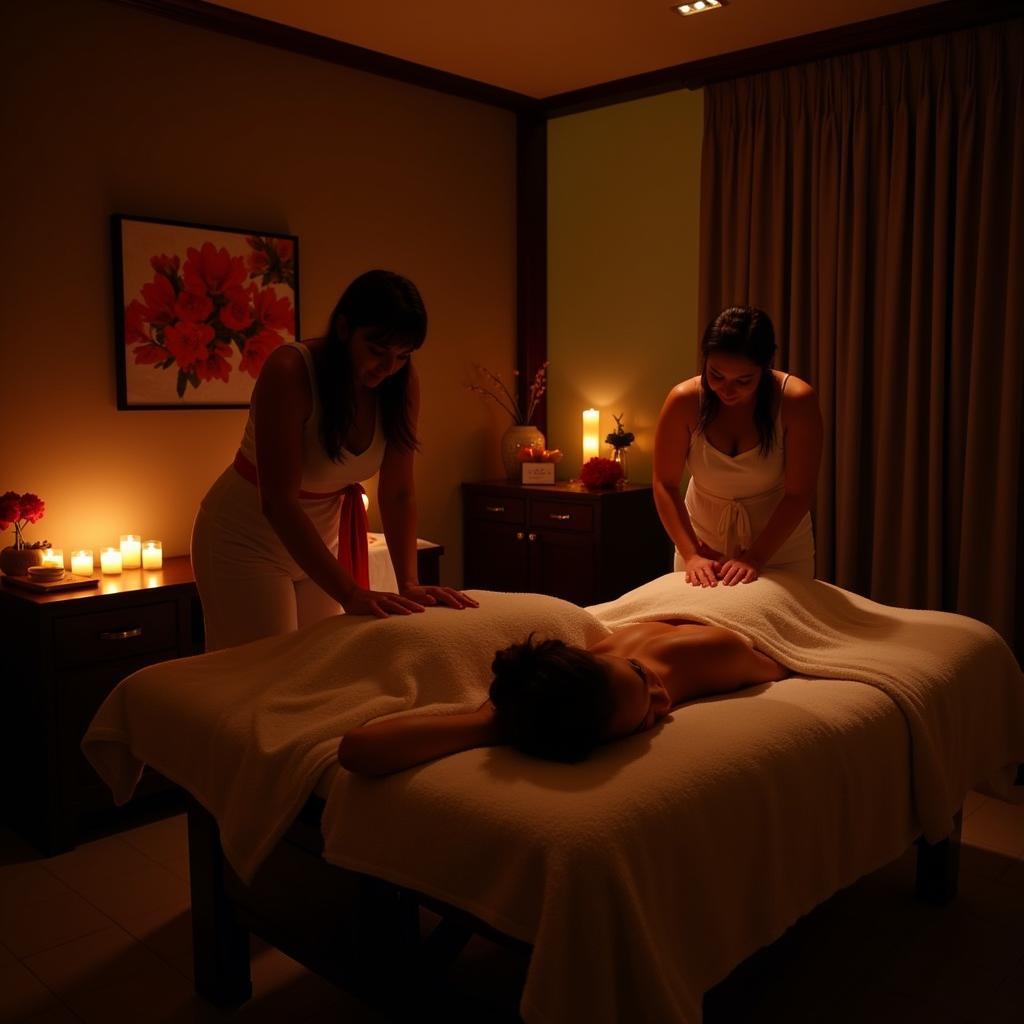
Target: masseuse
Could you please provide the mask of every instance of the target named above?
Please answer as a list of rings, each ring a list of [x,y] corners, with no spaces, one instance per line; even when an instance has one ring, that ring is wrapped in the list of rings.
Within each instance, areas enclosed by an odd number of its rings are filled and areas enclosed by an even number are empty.
[[[201,503],[192,534],[191,555],[204,615],[208,652],[287,632],[340,612],[383,617],[421,612],[426,605],[443,604],[457,609],[476,605],[461,591],[418,583],[416,551],[417,522],[413,472],[419,393],[411,356],[424,342],[428,321],[420,295],[412,282],[396,274],[375,269],[350,283],[332,312],[326,337],[278,347],[267,359],[254,388],[248,421],[234,463],[219,477]],[[366,519],[361,482],[379,473],[378,497],[386,541],[398,583],[398,593],[374,591],[369,588]]]
[[[722,311],[707,328],[701,344],[701,373],[675,386],[666,399],[657,426],[654,462],[654,495],[659,515],[676,548],[675,565],[695,587],[751,582],[766,568],[790,571],[809,578],[814,577],[814,546],[810,510],[816,487],[822,443],[822,419],[815,392],[805,381],[772,368],[776,348],[773,326],[767,314],[756,308],[734,307]],[[691,474],[684,501],[679,492],[684,469]]]

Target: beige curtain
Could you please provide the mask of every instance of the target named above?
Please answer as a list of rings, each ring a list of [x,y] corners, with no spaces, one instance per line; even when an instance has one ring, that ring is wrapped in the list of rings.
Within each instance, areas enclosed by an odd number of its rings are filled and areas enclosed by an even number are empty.
[[[728,304],[756,304],[773,315],[781,350],[777,365],[809,380],[818,390],[827,430],[815,517],[818,576],[887,603],[954,610],[983,619],[1024,654],[1024,429],[1024,107],[1022,101],[1024,19],[1015,20],[714,85],[706,90],[701,196],[700,328]]]

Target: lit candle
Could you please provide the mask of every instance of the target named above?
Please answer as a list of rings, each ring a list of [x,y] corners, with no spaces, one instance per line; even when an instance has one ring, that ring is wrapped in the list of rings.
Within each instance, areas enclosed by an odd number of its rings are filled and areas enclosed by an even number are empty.
[[[64,568],[64,562],[63,551],[60,549],[51,548],[43,550],[43,559],[42,566]]]
[[[101,570],[104,575],[120,575],[122,571],[122,554],[120,550],[116,548],[111,547],[101,550]]]
[[[141,564],[141,543],[139,535],[122,535],[120,539],[120,551],[123,567],[127,569],[134,568],[139,568]]]
[[[148,540],[143,543],[141,556],[143,569],[150,570],[162,569],[162,542],[154,540]]]
[[[91,576],[94,571],[94,563],[92,550],[86,549],[81,550],[72,551],[71,559],[72,565],[72,573],[76,575]]]
[[[598,456],[600,448],[599,411],[593,408],[582,411],[582,458],[584,464],[591,458]]]

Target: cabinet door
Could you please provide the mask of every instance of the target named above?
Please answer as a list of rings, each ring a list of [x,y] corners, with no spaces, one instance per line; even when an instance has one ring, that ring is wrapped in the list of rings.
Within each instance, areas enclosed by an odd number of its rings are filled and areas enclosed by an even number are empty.
[[[530,535],[536,538],[530,541],[531,590],[557,597],[582,605],[595,603],[597,575],[596,550],[592,535],[553,531],[537,531]]]
[[[513,592],[524,592],[529,590],[529,563],[526,538],[521,525],[472,520],[467,523],[466,534],[464,577],[466,588]]]

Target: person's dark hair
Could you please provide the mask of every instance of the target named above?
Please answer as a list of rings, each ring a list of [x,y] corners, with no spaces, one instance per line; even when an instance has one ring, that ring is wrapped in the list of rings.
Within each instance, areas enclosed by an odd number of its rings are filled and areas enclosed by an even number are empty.
[[[777,384],[771,370],[776,348],[774,328],[769,316],[761,310],[753,307],[731,307],[724,310],[708,325],[701,342],[701,400],[697,429],[702,433],[713,422],[721,407],[721,402],[707,383],[707,357],[719,353],[749,359],[763,370],[756,393],[753,419],[758,434],[761,456],[770,454],[775,442],[773,409],[776,399]]]
[[[494,676],[490,689],[490,698],[496,708],[496,721],[501,739],[528,754],[545,759],[571,763],[582,760],[605,739],[608,724],[613,710],[606,671],[592,653],[557,640],[534,641],[532,634],[526,641],[497,652],[492,665]]]
[[[352,423],[355,410],[354,380],[348,344],[349,333],[359,328],[369,328],[371,339],[380,344],[417,349],[423,344],[427,330],[427,316],[422,299],[415,285],[405,277],[386,270],[371,270],[357,277],[345,290],[332,312],[317,376],[317,385],[321,408],[321,439],[326,452],[333,461],[344,461],[343,445]],[[401,370],[384,380],[377,389],[382,428],[388,441],[408,449],[419,448],[408,410],[408,385],[411,363],[407,363]]]

